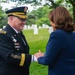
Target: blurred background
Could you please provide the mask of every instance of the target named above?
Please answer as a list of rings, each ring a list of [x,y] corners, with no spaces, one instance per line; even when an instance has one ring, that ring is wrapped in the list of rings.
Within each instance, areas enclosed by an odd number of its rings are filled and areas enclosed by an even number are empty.
[[[0,28],[2,28],[5,24],[6,26],[7,17],[5,13],[4,12],[9,9],[12,8],[20,6],[28,6],[28,18],[27,25],[31,26],[32,24],[36,24],[38,27],[43,25],[44,24],[48,25],[49,27],[50,25],[48,18],[48,14],[50,11],[51,10],[55,8],[60,5],[63,6],[64,6],[68,9],[71,14],[71,17],[72,15],[74,22],[75,20],[75,0],[0,0]]]
[[[34,54],[35,53],[39,51],[37,50],[42,50],[40,51],[45,52],[46,48],[46,44],[47,44],[50,33],[53,31],[48,18],[48,15],[50,11],[58,6],[61,6],[59,5],[66,7],[69,11],[72,17],[74,22],[75,22],[75,0],[0,0],[0,29],[4,28],[6,26],[7,22],[7,15],[5,13],[6,10],[16,7],[21,6],[28,6],[28,12],[27,10],[28,14],[27,12],[28,17],[26,25],[25,24],[23,32],[26,37],[27,40],[30,47],[30,54]],[[32,64],[31,62],[30,71],[30,75],[49,75],[47,74],[48,72],[48,67],[43,65],[38,64],[38,62],[33,62]]]

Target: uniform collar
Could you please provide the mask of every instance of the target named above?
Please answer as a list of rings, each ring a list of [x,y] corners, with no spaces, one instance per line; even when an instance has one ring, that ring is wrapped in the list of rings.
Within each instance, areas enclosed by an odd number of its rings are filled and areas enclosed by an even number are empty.
[[[18,31],[14,28],[11,26],[11,27],[17,34],[21,32],[19,31]]]
[[[19,33],[16,29],[12,27],[14,31],[18,34]]]
[[[3,29],[7,31],[7,33],[11,35],[12,34],[13,35],[17,35],[15,34],[21,33],[22,35],[22,32],[21,31],[17,31],[16,29],[12,27],[8,24],[7,24],[5,28]]]

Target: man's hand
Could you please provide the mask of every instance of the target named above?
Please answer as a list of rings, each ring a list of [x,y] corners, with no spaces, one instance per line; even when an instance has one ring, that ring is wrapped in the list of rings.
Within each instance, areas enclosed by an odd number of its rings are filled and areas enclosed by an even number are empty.
[[[40,50],[38,52],[33,55],[38,59],[40,57],[44,56],[44,52],[43,54]]]

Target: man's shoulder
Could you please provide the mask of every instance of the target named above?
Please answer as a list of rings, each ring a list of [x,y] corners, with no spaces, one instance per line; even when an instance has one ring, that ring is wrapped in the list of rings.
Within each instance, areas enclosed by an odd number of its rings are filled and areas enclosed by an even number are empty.
[[[0,30],[0,34],[6,34],[7,32],[5,30],[1,29]]]

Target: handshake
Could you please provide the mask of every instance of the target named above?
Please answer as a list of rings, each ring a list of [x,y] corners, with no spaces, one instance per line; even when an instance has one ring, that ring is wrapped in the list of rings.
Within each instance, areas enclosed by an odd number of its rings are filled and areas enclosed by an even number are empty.
[[[44,52],[43,54],[40,50],[38,52],[33,55],[38,59],[40,57],[44,56]]]
[[[32,61],[36,61],[35,62],[39,60],[36,60],[40,57],[43,57],[44,56],[44,52],[43,54],[40,50],[32,56]]]

